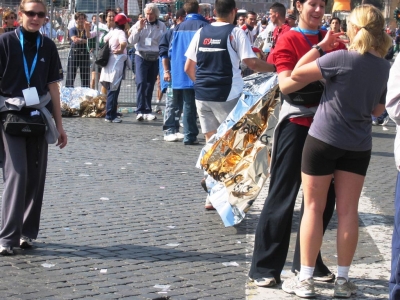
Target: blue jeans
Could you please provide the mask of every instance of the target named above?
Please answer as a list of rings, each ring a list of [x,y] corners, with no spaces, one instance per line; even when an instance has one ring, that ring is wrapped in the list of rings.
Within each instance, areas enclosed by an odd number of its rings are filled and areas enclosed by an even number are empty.
[[[391,270],[391,274],[389,282],[389,300],[395,300],[400,299],[400,173],[399,171],[397,178],[395,193],[395,207],[394,226],[392,240],[392,253]]]
[[[155,83],[159,70],[159,61],[146,61],[141,57],[135,54],[135,69],[137,89],[137,105],[136,114],[147,114],[152,112],[151,101]]]
[[[105,118],[109,120],[113,120],[118,117],[117,116],[117,112],[118,98],[120,92],[121,82],[120,83],[117,90],[112,91],[110,87],[110,83],[105,86],[107,90],[107,95],[106,110],[106,114]]]
[[[197,122],[196,115],[197,113],[195,99],[195,94],[194,89],[182,89],[183,97],[183,116],[184,134],[184,138],[183,142],[194,142],[199,134],[199,130],[197,126]]]
[[[166,135],[170,134],[174,134],[179,131],[179,120],[182,112],[183,106],[183,99],[182,90],[178,89],[173,89],[173,97],[171,98],[167,96],[165,109],[164,116],[164,120],[163,129]]]

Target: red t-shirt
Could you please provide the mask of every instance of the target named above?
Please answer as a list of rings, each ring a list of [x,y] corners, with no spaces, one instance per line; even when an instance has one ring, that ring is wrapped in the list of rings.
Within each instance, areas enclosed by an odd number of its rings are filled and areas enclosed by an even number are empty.
[[[267,60],[267,62],[273,64],[272,54],[279,38],[281,35],[289,31],[290,31],[291,27],[286,23],[285,23],[280,27],[275,27],[275,28],[272,35],[272,46],[269,54]]]
[[[303,56],[312,48],[302,33],[295,30],[289,30],[284,34],[280,36],[278,41],[273,52],[269,55],[268,60],[271,57],[273,63],[275,64],[278,74],[283,71],[293,70],[296,64],[302,56]],[[312,122],[313,117],[301,117],[297,118],[291,118],[290,121],[297,124],[305,126],[310,127]],[[306,35],[311,45],[318,44],[319,42],[319,35]],[[346,49],[346,46],[341,42],[338,47],[334,50]],[[321,30],[322,38],[326,35],[326,31]]]

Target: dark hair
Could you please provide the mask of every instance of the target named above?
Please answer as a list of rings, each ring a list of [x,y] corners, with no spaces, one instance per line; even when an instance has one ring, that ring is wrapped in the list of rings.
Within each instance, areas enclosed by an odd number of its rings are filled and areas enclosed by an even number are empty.
[[[248,11],[246,15],[246,19],[248,15],[253,15],[257,16],[257,14],[253,11]]]
[[[186,15],[186,11],[182,8],[180,9],[176,12],[176,15],[175,15],[177,19],[181,17],[187,16]]]
[[[235,0],[216,0],[215,3],[215,10],[218,17],[223,17],[221,18],[227,17],[232,10],[236,8],[236,5]]]
[[[286,9],[284,5],[280,3],[276,2],[272,4],[270,8],[273,11],[278,13],[282,18],[286,16]]]
[[[341,24],[341,20],[339,18],[335,17],[331,18],[331,20],[329,22],[329,24],[331,24],[333,20],[337,20],[340,26]]]
[[[183,7],[187,14],[194,13],[198,13],[199,9],[199,5],[198,1],[194,0],[190,0],[186,2]]]
[[[266,19],[264,18],[262,18],[261,23],[261,25],[267,25],[268,23]]]
[[[115,14],[116,17],[117,13],[115,9],[107,9],[105,13],[105,18],[107,18],[108,13],[111,12]]]
[[[126,29],[125,28],[125,24],[121,24],[121,25],[117,23],[116,24],[116,28],[118,28],[122,30]]]
[[[87,17],[85,13],[80,12],[76,12],[74,16],[74,19],[77,20],[79,19],[79,17],[83,16],[86,21]]]
[[[307,2],[307,0],[293,0],[293,7],[294,13],[297,17],[299,14],[299,13],[297,9],[296,4],[298,2],[300,2],[300,4],[305,4],[303,3]],[[326,6],[327,4],[328,6],[328,0],[324,0]]]

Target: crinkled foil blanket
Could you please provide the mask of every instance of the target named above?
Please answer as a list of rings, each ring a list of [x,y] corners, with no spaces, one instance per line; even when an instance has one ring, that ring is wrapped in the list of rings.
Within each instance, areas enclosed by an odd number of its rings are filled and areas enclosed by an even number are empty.
[[[266,132],[268,128],[268,119],[272,115],[277,102],[276,96],[278,89],[278,79],[276,73],[257,73],[244,78],[245,83],[243,93],[237,104],[227,118],[219,127],[216,134],[212,137],[202,150],[198,160],[197,167],[205,170],[209,174],[206,180],[206,184],[209,192],[208,196],[211,202],[218,212],[225,226],[232,226],[241,222],[260,192],[269,175],[269,151],[270,146]]]
[[[97,118],[105,116],[106,96],[104,95],[100,95],[98,91],[88,88],[83,88],[79,87],[73,88],[61,87],[60,91],[61,99],[61,106],[62,116],[69,117],[77,116],[82,117],[97,117]]]

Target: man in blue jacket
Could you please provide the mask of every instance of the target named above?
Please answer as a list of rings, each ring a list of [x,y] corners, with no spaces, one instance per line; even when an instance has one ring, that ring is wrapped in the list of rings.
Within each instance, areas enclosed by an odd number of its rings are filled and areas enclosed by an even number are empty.
[[[197,136],[199,132],[196,120],[196,108],[193,81],[188,77],[184,71],[184,67],[186,60],[185,53],[190,43],[193,36],[198,29],[208,24],[207,20],[203,16],[199,14],[199,3],[195,0],[190,0],[184,4],[184,9],[187,14],[185,21],[177,25],[174,29],[167,32],[163,37],[160,43],[160,56],[162,57],[164,70],[164,81],[172,81],[172,88],[174,91],[174,95],[182,94],[183,98],[183,118],[184,132],[183,143],[186,145],[193,145],[198,144]],[[180,140],[179,133],[176,128],[176,118],[179,114],[179,97],[174,97],[171,99],[167,99],[164,118],[164,124],[163,128],[165,141],[176,141]]]

